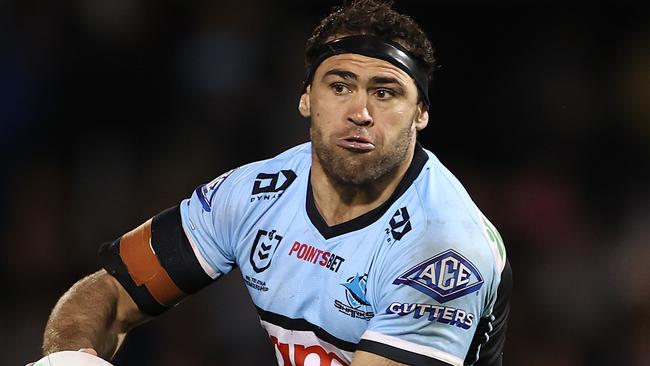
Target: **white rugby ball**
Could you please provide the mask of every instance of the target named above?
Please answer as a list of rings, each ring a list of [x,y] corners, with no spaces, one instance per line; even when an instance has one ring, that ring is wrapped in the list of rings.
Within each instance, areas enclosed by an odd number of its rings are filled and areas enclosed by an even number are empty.
[[[75,351],[59,351],[45,356],[33,364],[33,366],[113,366],[112,364],[99,357],[90,354],[85,352]]]

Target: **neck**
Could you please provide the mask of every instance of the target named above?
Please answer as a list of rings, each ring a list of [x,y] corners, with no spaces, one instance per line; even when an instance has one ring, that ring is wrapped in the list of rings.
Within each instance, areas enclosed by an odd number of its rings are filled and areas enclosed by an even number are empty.
[[[310,179],[316,208],[328,226],[334,226],[358,217],[378,207],[389,199],[396,189],[409,167],[413,158],[414,150],[414,145],[407,159],[394,171],[387,174],[379,179],[364,185],[352,185],[339,182],[326,174],[314,153],[312,153],[312,167]]]

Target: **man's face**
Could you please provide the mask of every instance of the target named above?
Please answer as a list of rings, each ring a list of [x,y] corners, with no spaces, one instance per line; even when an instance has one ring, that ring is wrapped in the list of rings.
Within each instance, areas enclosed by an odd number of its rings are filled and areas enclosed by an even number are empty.
[[[389,62],[356,54],[342,54],[328,58],[318,66],[311,85],[301,99],[299,109],[302,115],[311,118],[310,134],[315,155],[314,164],[319,164],[330,178],[341,184],[359,186],[369,184],[396,171],[402,166],[410,162],[415,143],[416,131],[425,127],[428,121],[428,114],[422,103],[418,103],[418,89],[410,76]]]

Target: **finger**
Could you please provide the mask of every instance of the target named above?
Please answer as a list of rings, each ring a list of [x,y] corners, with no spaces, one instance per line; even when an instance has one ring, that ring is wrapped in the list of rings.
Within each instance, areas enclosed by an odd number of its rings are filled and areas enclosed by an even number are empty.
[[[78,352],[84,352],[95,356],[99,356],[98,355],[97,351],[92,348],[83,348],[78,350],[80,351]]]

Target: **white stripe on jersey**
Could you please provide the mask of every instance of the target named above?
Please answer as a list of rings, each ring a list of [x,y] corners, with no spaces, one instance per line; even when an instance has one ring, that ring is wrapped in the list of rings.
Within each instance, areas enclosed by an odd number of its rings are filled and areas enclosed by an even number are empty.
[[[317,365],[340,366],[346,366],[350,364],[354,353],[340,349],[333,345],[320,339],[312,331],[307,331],[289,330],[263,320],[260,320],[261,325],[268,333],[271,338],[279,366],[290,366],[295,365],[308,366]],[[288,357],[291,365],[283,361]]]
[[[198,261],[205,273],[209,276],[214,280],[221,276],[221,274],[213,269],[205,259],[200,252],[197,245],[194,240],[192,235],[190,234],[186,225],[185,220],[181,220],[181,221],[185,236],[186,236],[191,246],[193,252]]]
[[[419,354],[445,362],[449,363],[455,366],[463,366],[463,361],[461,358],[434,348],[414,343],[397,338],[398,337],[389,336],[373,331],[365,331],[361,338],[364,339],[392,346],[400,349]]]

